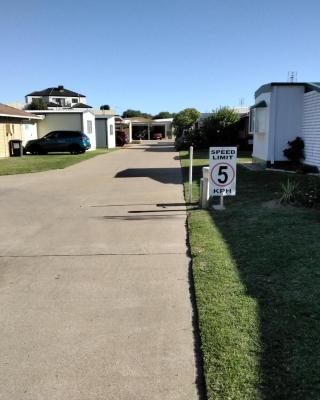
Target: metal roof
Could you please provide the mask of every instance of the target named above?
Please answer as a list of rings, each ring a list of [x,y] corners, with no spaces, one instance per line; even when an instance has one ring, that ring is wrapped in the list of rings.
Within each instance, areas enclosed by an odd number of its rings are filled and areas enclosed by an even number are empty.
[[[305,92],[311,91],[315,90],[320,92],[320,82],[270,82],[272,83],[265,84],[260,87],[255,93],[255,97],[259,96],[260,94],[270,92],[274,86],[284,86],[297,87],[302,86],[305,88]]]
[[[87,97],[79,93],[66,89],[61,85],[61,86],[56,87],[52,87],[39,91],[35,91],[28,94],[25,96],[49,96],[68,97]]]
[[[0,116],[3,117],[9,117],[23,119],[40,119],[42,118],[38,116],[31,113],[28,113],[22,110],[0,103]]]

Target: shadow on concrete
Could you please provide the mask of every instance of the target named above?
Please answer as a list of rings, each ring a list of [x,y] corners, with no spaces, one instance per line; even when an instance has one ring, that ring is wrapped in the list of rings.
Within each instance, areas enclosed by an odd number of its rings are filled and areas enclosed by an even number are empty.
[[[102,204],[92,205],[88,205],[88,207],[94,208],[113,207],[121,207],[140,206],[154,206],[163,208],[170,207],[185,207],[186,205],[186,203],[182,202],[184,203],[135,203],[115,204]],[[198,203],[192,203],[195,205]]]
[[[130,169],[126,169],[119,172],[115,175],[115,178],[149,178],[165,184],[182,184],[182,179],[181,172],[180,168],[132,168]]]
[[[154,220],[152,221],[161,220],[166,220],[174,218],[185,218],[185,212],[184,212],[180,214],[157,215],[149,215],[151,214],[145,215],[138,215],[140,214],[134,215],[120,215],[112,216],[92,217],[95,218],[108,220],[139,221],[143,221]]]
[[[186,209],[180,210],[174,210],[164,209],[158,210],[152,209],[154,210],[138,210],[128,211],[129,214],[135,214],[152,213],[167,213],[180,211],[185,213]]]
[[[169,153],[176,152],[173,146],[161,144],[157,145],[152,145],[146,148],[145,149],[146,152],[167,152]]]

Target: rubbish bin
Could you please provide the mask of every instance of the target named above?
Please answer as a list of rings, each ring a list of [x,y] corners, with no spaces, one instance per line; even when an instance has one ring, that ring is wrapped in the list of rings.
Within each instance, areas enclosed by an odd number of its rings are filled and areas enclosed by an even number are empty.
[[[16,140],[16,139],[14,140],[10,140],[9,143],[9,151],[10,157],[21,157],[23,154],[23,150],[22,141],[20,140]]]

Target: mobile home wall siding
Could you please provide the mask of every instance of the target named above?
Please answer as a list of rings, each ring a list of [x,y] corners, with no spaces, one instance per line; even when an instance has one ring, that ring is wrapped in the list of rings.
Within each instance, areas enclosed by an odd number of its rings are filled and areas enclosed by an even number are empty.
[[[302,135],[305,143],[305,163],[316,166],[320,169],[320,93],[314,91],[304,94],[304,102],[303,131]]]
[[[288,141],[292,141],[298,136],[302,136],[303,115],[304,87],[278,87],[273,87],[273,112],[271,116],[270,137],[268,159],[278,161],[287,161],[287,158],[283,154],[283,150],[288,147]]]

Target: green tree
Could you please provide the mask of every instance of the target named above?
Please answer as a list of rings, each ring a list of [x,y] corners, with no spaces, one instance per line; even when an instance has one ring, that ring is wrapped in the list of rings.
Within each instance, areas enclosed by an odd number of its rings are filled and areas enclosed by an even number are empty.
[[[161,119],[174,118],[175,114],[176,115],[175,113],[171,113],[166,111],[161,111],[163,112],[160,112],[153,117],[153,119]]]
[[[127,109],[127,110],[123,112],[122,117],[124,118],[141,117],[148,118],[152,118],[152,115],[147,113],[144,113],[139,110]]]
[[[110,110],[110,106],[108,105],[101,105],[100,108],[100,110]]]
[[[34,98],[31,103],[27,105],[26,109],[31,110],[47,110],[48,108],[47,103],[41,98]]]
[[[239,128],[238,122],[240,121],[240,116],[237,112],[232,109],[228,107],[222,107],[214,111],[212,116],[210,116],[204,120],[201,129],[201,134],[203,137],[203,143],[206,143],[207,146],[221,145],[236,145],[238,140],[238,136]]]
[[[200,116],[200,112],[194,108],[186,108],[175,115],[173,121],[173,126],[176,128],[175,133],[177,137],[180,137],[186,131],[188,131]]]

